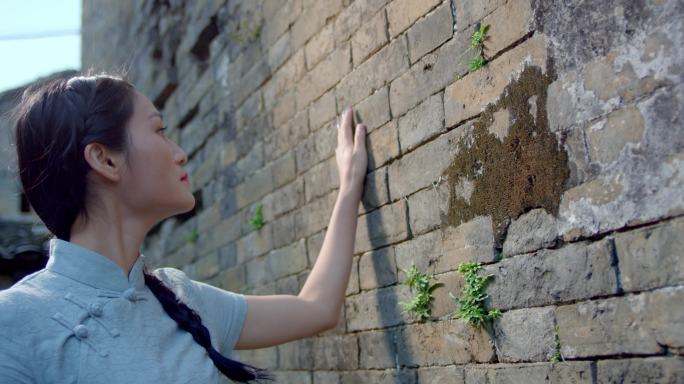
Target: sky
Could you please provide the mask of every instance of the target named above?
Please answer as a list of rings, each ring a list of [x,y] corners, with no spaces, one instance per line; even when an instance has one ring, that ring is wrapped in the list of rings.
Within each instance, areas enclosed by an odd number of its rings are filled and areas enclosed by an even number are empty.
[[[81,0],[0,0],[0,92],[26,84],[40,77],[66,69],[80,70],[81,41],[80,37],[81,15]]]

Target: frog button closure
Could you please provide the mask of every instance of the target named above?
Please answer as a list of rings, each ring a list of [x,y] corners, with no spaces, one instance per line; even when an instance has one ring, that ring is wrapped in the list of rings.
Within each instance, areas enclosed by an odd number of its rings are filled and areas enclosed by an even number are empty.
[[[103,313],[102,304],[98,302],[93,302],[95,303],[91,303],[88,307],[88,310],[91,315],[97,317],[102,316]]]
[[[89,332],[86,326],[82,324],[77,324],[79,325],[74,326],[73,331],[76,336],[80,339],[84,339],[88,337],[89,333]]]
[[[123,292],[123,297],[132,302],[136,301],[137,299],[137,295],[135,289],[136,288],[129,288]]]

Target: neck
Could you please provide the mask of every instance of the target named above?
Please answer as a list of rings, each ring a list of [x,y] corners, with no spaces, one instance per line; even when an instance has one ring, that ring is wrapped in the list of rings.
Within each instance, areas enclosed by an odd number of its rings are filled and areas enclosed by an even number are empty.
[[[86,224],[81,222],[80,216],[72,227],[69,241],[98,253],[110,259],[120,266],[127,277],[139,255],[143,240],[154,224],[151,220],[144,220],[133,215],[114,214],[112,209],[107,215],[91,216]]]

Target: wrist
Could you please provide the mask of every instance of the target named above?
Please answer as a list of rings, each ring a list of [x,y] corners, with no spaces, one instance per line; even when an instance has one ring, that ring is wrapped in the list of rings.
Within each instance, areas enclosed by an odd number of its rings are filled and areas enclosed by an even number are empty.
[[[360,200],[362,195],[363,191],[362,185],[348,186],[350,185],[340,185],[338,197],[343,198]]]

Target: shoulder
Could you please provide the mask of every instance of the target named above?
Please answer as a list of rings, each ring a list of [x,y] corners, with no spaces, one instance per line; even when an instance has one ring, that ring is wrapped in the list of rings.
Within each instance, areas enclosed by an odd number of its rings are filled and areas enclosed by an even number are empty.
[[[49,271],[42,269],[23,278],[9,288],[0,291],[0,329],[11,329],[14,336],[38,334],[45,326],[44,322],[59,304],[58,298],[61,286],[60,279]]]

